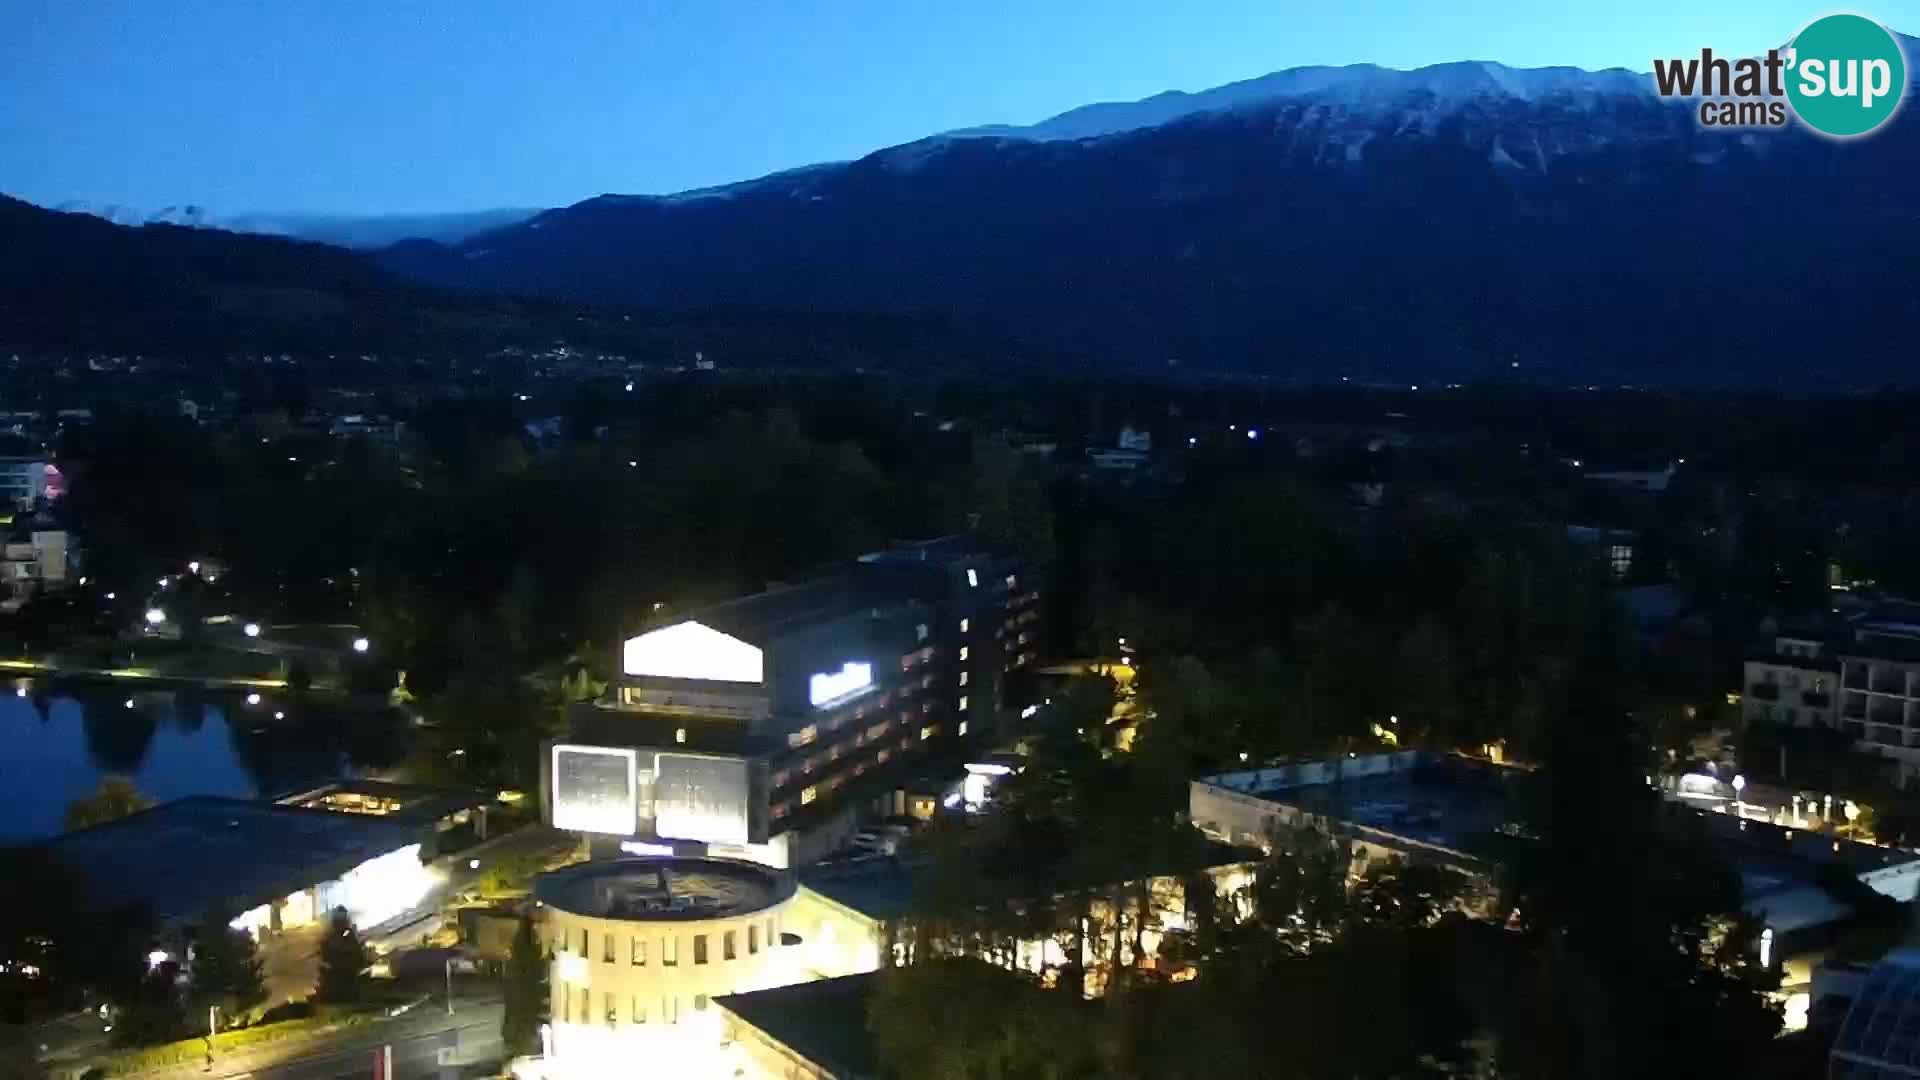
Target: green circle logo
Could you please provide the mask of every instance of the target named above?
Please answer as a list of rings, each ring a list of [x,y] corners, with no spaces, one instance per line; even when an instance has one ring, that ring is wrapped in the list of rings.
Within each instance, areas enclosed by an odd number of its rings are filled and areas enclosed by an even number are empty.
[[[1894,36],[1876,22],[1858,15],[1833,14],[1811,22],[1793,39],[1788,65],[1787,95],[1798,118],[1815,130],[1834,137],[1851,137],[1869,133],[1888,120],[1898,107],[1907,83],[1905,59]]]

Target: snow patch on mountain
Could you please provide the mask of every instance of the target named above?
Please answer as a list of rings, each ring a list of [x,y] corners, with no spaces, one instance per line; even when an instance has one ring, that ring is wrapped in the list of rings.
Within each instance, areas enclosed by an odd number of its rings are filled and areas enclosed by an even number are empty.
[[[1201,113],[1228,111],[1305,98],[1375,116],[1420,100],[1451,109],[1475,100],[1513,100],[1536,104],[1552,101],[1578,111],[1589,111],[1619,97],[1652,97],[1651,76],[1619,68],[1592,71],[1571,67],[1515,68],[1489,61],[1462,61],[1406,70],[1385,68],[1370,64],[1293,68],[1195,93],[1170,91],[1134,102],[1112,102],[1083,106],[1031,125],[991,125],[948,132],[950,138],[1000,137],[1036,141],[1077,140],[1158,126]]]

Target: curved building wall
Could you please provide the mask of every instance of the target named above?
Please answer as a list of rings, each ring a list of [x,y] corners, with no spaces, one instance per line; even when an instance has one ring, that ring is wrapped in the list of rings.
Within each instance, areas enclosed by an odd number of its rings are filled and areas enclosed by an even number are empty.
[[[634,1062],[634,1053],[646,1053],[655,1067],[692,1063],[693,1057],[716,1049],[724,1034],[713,997],[785,985],[805,977],[800,950],[779,945],[796,892],[790,878],[759,865],[708,859],[668,858],[589,863],[546,876],[536,894],[544,904],[545,940],[551,945],[550,1013],[556,1058],[583,1068]],[[763,880],[766,892],[750,901],[705,911],[583,913],[569,909],[565,889],[550,887],[548,879],[570,874],[586,882],[664,866],[710,875],[716,872]]]

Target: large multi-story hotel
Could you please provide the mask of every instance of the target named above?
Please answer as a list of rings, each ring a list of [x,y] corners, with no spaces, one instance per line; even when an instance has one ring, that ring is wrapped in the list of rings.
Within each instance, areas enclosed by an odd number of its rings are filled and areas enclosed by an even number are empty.
[[[553,826],[590,835],[595,857],[660,851],[727,856],[784,868],[814,861],[851,833],[862,807],[896,782],[927,750],[959,749],[995,731],[1007,711],[1007,674],[1032,664],[1039,650],[1039,588],[1024,561],[961,536],[879,550],[813,579],[724,602],[638,633],[622,642],[616,677],[604,700],[574,710],[569,737],[547,746],[542,801]]]

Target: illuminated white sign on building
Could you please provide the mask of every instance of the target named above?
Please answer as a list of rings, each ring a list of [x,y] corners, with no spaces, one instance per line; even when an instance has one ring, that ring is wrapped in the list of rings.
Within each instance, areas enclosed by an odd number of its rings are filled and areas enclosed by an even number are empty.
[[[671,752],[656,754],[653,809],[655,832],[660,839],[677,839],[716,843],[747,844],[750,838],[749,802],[750,792],[749,766],[745,759]]]
[[[638,810],[638,798],[636,772],[637,752],[629,748],[557,745],[552,752],[552,827],[564,830],[627,836],[634,834]]]
[[[871,664],[848,662],[838,672],[818,673],[809,678],[809,700],[815,707],[823,707],[872,687],[872,673]]]
[[[649,632],[627,640],[623,648],[623,671],[630,676],[651,676],[757,684],[764,680],[763,652],[757,647],[697,622],[688,621]]]

